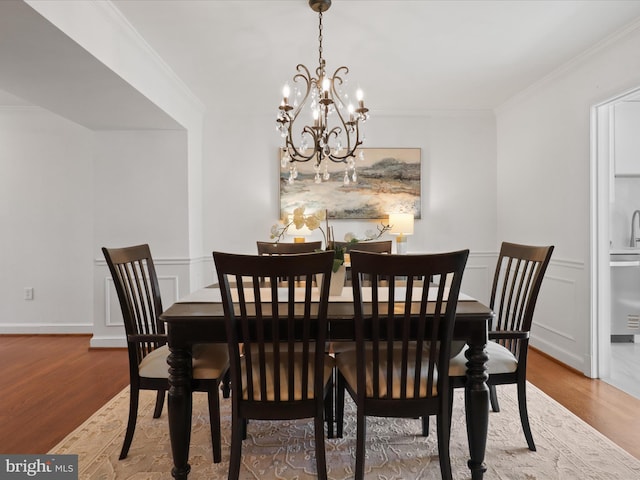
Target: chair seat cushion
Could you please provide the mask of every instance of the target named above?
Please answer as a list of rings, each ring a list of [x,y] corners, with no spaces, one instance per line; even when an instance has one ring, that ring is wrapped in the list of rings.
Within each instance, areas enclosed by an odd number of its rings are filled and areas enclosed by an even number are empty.
[[[355,350],[346,350],[336,356],[336,365],[349,385],[357,392],[357,355]],[[393,381],[391,398],[402,398],[401,393],[402,350],[396,349],[393,356]],[[387,373],[386,350],[380,349],[380,369],[378,373],[380,381],[380,387],[379,398],[388,397],[387,386]],[[366,397],[373,397],[373,349],[366,348]],[[409,348],[408,374],[407,391],[407,397],[414,397],[414,384],[412,380],[415,376],[416,356],[416,348]],[[420,371],[421,375],[419,397],[427,397],[427,382],[429,359],[429,350],[425,350],[422,355]],[[433,385],[431,395],[437,395],[437,368],[434,367]]]
[[[489,358],[487,366],[487,372],[489,375],[493,374],[512,373],[517,371],[518,361],[511,351],[494,341],[489,341],[486,348],[487,354]],[[466,376],[466,360],[465,353],[469,346],[465,346],[461,352],[450,360],[449,376]]]
[[[296,350],[293,356],[293,367],[289,365],[289,360],[287,355],[281,355],[279,368],[280,374],[280,401],[301,400],[303,397],[301,388],[297,388],[294,392],[294,398],[289,400],[288,387],[288,371],[292,368],[294,372],[294,381],[296,386],[300,387],[304,367],[308,368],[307,398],[314,398],[314,359],[312,355],[307,363],[303,363],[303,353]],[[252,355],[252,360],[253,400],[262,401],[275,401],[274,377],[273,373],[274,356],[272,352],[267,352],[265,364],[266,398],[261,398],[260,393],[260,381],[261,369],[257,354]],[[333,369],[335,364],[333,357],[325,354],[324,365],[324,378],[323,385],[327,384],[331,378]],[[249,393],[247,387],[247,357],[243,356],[241,363],[243,383],[243,397],[245,400],[249,399]],[[320,392],[321,397],[324,392]]]
[[[220,377],[228,367],[229,363],[228,349],[227,345],[222,343],[216,344],[197,344],[193,346],[192,351],[193,379],[215,379]],[[170,352],[167,345],[163,345],[150,353],[141,361],[138,367],[138,372],[141,377],[152,378],[168,378],[168,369],[167,358]]]

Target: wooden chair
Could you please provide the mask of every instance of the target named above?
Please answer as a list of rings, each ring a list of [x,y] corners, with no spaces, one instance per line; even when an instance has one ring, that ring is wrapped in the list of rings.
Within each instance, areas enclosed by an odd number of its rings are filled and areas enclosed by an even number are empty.
[[[111,249],[101,248],[111,273],[121,308],[126,332],[130,371],[130,403],[128,423],[123,446],[119,458],[123,460],[127,456],[135,430],[140,390],[157,390],[157,396],[153,417],[158,418],[162,412],[165,394],[169,387],[167,357],[169,353],[164,324],[157,319],[163,311],[157,277],[149,247],[145,245]],[[221,440],[219,406],[219,387],[221,379],[229,367],[227,345],[193,345],[193,390],[207,392],[208,399],[214,462],[221,462]]]
[[[333,261],[333,251],[302,254],[266,256],[251,256],[213,252],[224,309],[231,368],[232,426],[229,480],[239,479],[242,441],[246,435],[247,421],[251,419],[288,419],[315,418],[315,449],[318,479],[327,479],[325,455],[324,419],[325,397],[328,420],[333,422],[331,398],[333,359],[325,353],[328,326],[327,313],[330,274]],[[312,276],[322,273],[324,280],[320,288],[319,300],[312,302],[312,292],[317,291],[313,285]],[[296,276],[304,279],[303,297],[296,299]],[[286,294],[279,292],[277,279],[284,278]],[[261,278],[269,278],[268,287],[264,287]]]
[[[345,248],[346,253],[350,253],[352,251],[361,251],[381,253],[385,253],[390,254],[392,251],[392,240],[386,241],[366,241],[353,243],[351,242],[335,242],[336,248]]]
[[[259,255],[274,255],[289,254],[312,253],[322,248],[322,241],[295,243],[267,242],[257,241],[257,250]]]
[[[257,241],[257,247],[258,255],[280,255],[289,254],[312,253],[322,249],[322,242],[320,241],[295,243],[265,242]]]
[[[355,480],[364,479],[366,416],[414,418],[436,414],[437,420],[439,459],[442,479],[452,479],[449,449],[450,427],[451,421],[449,375],[450,348],[461,281],[469,251],[429,255],[392,255],[354,251],[351,255],[355,317],[356,350],[344,352],[337,356],[338,377],[336,411],[338,437],[342,436],[342,427],[344,412],[344,389],[348,391],[357,405],[357,427]],[[452,276],[450,287],[422,288],[422,278],[429,278],[434,275]],[[363,274],[371,277],[371,311],[365,311],[363,304],[364,289],[361,283]],[[380,276],[388,277],[388,289],[380,286]]]
[[[495,314],[494,322],[489,331],[489,342],[487,346],[489,376],[487,383],[490,389],[490,400],[493,411],[498,412],[499,406],[495,386],[505,384],[517,384],[519,410],[522,427],[530,450],[536,450],[529,423],[526,399],[526,370],[529,336],[536,304],[541,285],[554,248],[553,246],[542,247],[522,245],[504,242],[501,248],[494,275],[490,304]],[[465,349],[450,361],[451,388],[464,386],[466,379],[466,367]]]

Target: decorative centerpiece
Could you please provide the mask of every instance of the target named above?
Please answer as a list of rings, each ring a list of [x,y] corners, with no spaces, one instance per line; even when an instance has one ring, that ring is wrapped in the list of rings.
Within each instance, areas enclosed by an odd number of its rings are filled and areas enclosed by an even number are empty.
[[[319,210],[309,214],[305,214],[305,205],[295,208],[293,214],[289,219],[289,215],[283,220],[283,224],[274,224],[271,228],[271,238],[277,243],[281,240],[290,228],[301,229],[305,227],[312,231],[318,229],[322,233],[326,250],[334,250],[334,261],[332,270],[334,274],[338,272],[344,263],[346,247],[336,247],[333,229],[329,224],[326,210]],[[364,241],[370,241],[378,239],[386,232],[391,229],[390,225],[381,224],[377,227],[377,231],[368,230],[365,234],[365,238],[359,238],[354,234],[350,232],[345,235],[344,240],[349,244],[353,244]],[[324,230],[321,224],[325,223]]]

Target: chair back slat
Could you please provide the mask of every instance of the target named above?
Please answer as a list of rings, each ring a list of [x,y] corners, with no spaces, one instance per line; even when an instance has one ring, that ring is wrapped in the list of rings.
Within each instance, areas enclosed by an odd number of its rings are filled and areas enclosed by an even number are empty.
[[[540,247],[503,242],[501,248],[493,280],[490,306],[495,312],[494,323],[490,329],[497,331],[524,331],[528,332],[531,328],[535,308],[541,285],[553,251],[554,246],[546,246]],[[498,339],[497,341],[510,350],[517,357],[523,342],[517,339]]]
[[[316,368],[324,369],[324,356],[327,333],[327,309],[329,282],[333,260],[333,252],[323,252],[266,256],[239,255],[213,252],[222,297],[230,352],[232,392],[242,392],[240,402],[280,402],[313,400],[318,395],[322,398],[323,385],[322,376],[312,376]],[[313,277],[323,273],[323,281],[319,289],[314,286]],[[296,287],[304,286],[303,293],[296,293]],[[292,368],[303,364],[304,368]],[[266,284],[262,279],[270,279]]]
[[[430,255],[393,255],[355,251],[351,252],[351,259],[356,329],[356,349],[358,380],[357,393],[378,400],[424,399],[437,396],[446,385],[447,375],[438,375],[438,370],[447,372],[457,302],[462,275],[468,254],[468,250],[446,254]],[[437,275],[447,281],[432,289],[425,280]],[[371,309],[365,308],[364,293],[370,281],[371,288]],[[367,372],[372,372],[370,381],[366,378]]]
[[[156,273],[149,247],[147,244],[130,247],[109,249],[102,249],[112,277],[122,312],[126,335],[165,335],[164,324],[157,319],[163,310]],[[146,342],[128,342],[129,349],[135,351],[136,365],[147,355],[160,346],[166,344],[165,340],[154,340]]]

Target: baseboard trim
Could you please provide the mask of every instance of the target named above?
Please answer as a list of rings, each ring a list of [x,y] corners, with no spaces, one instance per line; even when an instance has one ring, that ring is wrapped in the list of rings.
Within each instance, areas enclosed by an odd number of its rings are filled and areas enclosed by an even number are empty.
[[[565,348],[561,348],[556,344],[532,335],[529,344],[529,348],[537,348],[537,350],[545,353],[560,362],[578,371],[582,374],[588,376],[585,369],[585,359],[574,354]]]
[[[530,349],[535,351],[536,353],[557,364],[575,373],[581,375],[585,374],[581,371],[563,362],[549,354],[543,351],[538,348],[531,346],[529,346]]]
[[[93,335],[90,341],[90,349],[119,348],[127,348],[125,336],[99,336]]]
[[[49,324],[2,324],[0,327],[0,334],[33,335],[67,335],[71,334],[76,335],[91,335],[93,332],[93,324],[75,324],[71,325]]]

